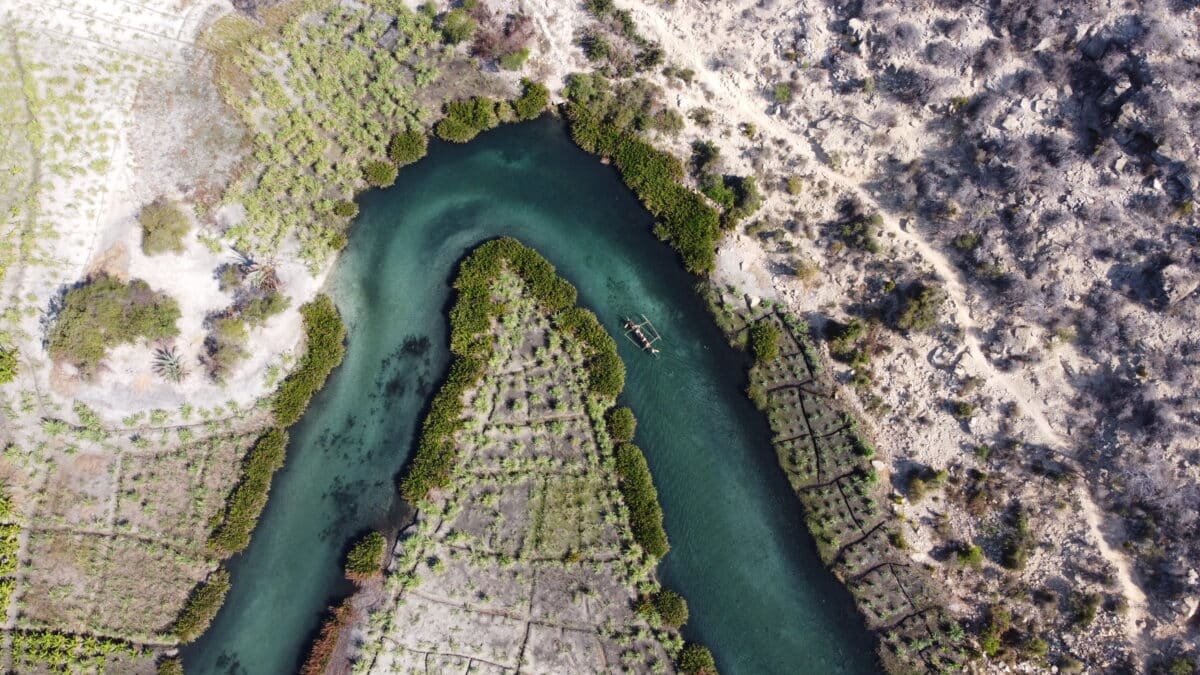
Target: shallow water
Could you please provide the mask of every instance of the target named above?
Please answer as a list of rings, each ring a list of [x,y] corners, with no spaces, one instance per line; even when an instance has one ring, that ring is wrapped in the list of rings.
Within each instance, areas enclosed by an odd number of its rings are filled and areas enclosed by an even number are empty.
[[[325,608],[349,592],[338,565],[346,543],[355,533],[395,523],[400,508],[393,482],[412,451],[414,429],[447,364],[445,313],[458,260],[482,240],[508,234],[539,250],[579,289],[580,303],[596,312],[618,341],[629,372],[623,400],[640,419],[636,441],[645,451],[658,487],[672,549],[659,568],[663,582],[687,596],[692,614],[684,636],[712,647],[722,673],[861,673],[876,671],[871,638],[846,592],[820,563],[802,521],[799,505],[775,461],[766,422],[745,397],[745,357],[727,346],[673,252],[651,235],[650,219],[612,170],[575,148],[556,119],[499,128],[466,145],[433,144],[428,159],[402,170],[396,187],[364,195],[356,228],[330,283],[351,337],[346,359],[294,432],[286,466],[276,477],[270,501],[248,550],[232,561],[233,591],[209,633],[183,652],[187,673],[295,673]],[[620,337],[621,316],[645,312],[663,334],[662,355],[654,360]]]

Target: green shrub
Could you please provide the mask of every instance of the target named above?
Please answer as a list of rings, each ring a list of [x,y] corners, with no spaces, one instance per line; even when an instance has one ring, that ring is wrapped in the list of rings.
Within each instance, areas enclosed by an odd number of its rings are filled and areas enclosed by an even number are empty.
[[[398,168],[417,162],[427,154],[428,138],[423,131],[411,130],[394,135],[390,142],[388,152],[389,157]]]
[[[73,363],[87,376],[95,369],[111,347],[143,338],[154,340],[178,335],[176,325],[180,312],[177,302],[169,296],[153,291],[145,281],[135,279],[126,284],[109,275],[101,275],[65,293],[63,305],[49,339],[49,352],[54,359]]]
[[[620,489],[630,514],[630,525],[635,540],[651,556],[660,559],[669,551],[669,544],[662,523],[663,515],[647,462],[640,448],[630,443],[625,443],[618,447],[616,458]]]
[[[448,102],[445,107],[445,116],[435,127],[436,132],[440,138],[451,142],[464,143],[471,140],[483,131],[493,128],[499,124],[494,101],[485,97],[475,97],[471,99]]]
[[[877,239],[877,231],[882,222],[882,216],[875,214],[869,217],[860,217],[841,224],[839,228],[839,236],[845,244],[853,248],[875,254],[881,252],[882,248]]]
[[[967,420],[973,417],[977,411],[977,406],[968,401],[962,400],[956,400],[951,402],[951,409],[955,418],[961,420]]]
[[[1028,516],[1020,506],[1015,506],[1011,515],[1011,526],[1002,543],[1002,553],[1001,562],[1003,566],[1009,569],[1018,570],[1024,569],[1033,545],[1033,538],[1028,521]]]
[[[782,104],[790,103],[793,98],[793,90],[790,84],[786,83],[778,83],[772,89],[772,97],[775,102]]]
[[[760,320],[751,327],[750,334],[752,348],[757,362],[762,363],[776,359],[779,355],[779,341],[782,333],[777,326],[766,320]]]
[[[306,349],[297,368],[284,380],[274,398],[273,411],[277,423],[284,427],[290,426],[300,419],[311,398],[324,384],[328,376],[344,357],[346,331],[333,301],[326,295],[320,295],[300,308],[304,323],[306,338]]]
[[[218,553],[227,556],[242,550],[249,544],[252,532],[262,511],[266,504],[273,475],[284,464],[288,433],[281,428],[273,427],[263,434],[243,461],[241,481],[229,495],[220,524],[209,537],[209,546]]]
[[[925,332],[935,327],[939,317],[939,312],[946,299],[946,294],[941,288],[917,284],[907,295],[903,308],[897,322],[897,327],[903,330],[911,332]]]
[[[677,663],[679,670],[687,675],[716,675],[717,671],[714,658],[708,648],[694,643],[689,643],[681,650]]]
[[[982,549],[978,546],[973,544],[968,544],[961,547],[956,553],[956,557],[959,563],[966,566],[975,567],[981,567],[984,558]]]
[[[187,215],[174,203],[160,198],[144,207],[139,214],[138,219],[142,229],[142,250],[147,255],[155,255],[168,252],[180,253],[184,251],[184,239],[190,230],[191,225]]]
[[[1082,594],[1081,592],[1073,594],[1070,602],[1072,617],[1072,625],[1079,627],[1085,627],[1091,624],[1095,619],[1099,609],[1103,601],[1103,597],[1097,593]]]
[[[442,18],[441,29],[445,42],[452,45],[456,45],[470,40],[478,26],[475,20],[464,8],[456,8],[446,13]]]
[[[977,232],[970,232],[958,235],[952,241],[955,248],[964,253],[970,252],[977,248],[982,243],[982,236]]]
[[[528,79],[522,79],[523,94],[513,102],[518,118],[522,120],[531,120],[537,117],[545,110],[549,103],[549,91],[545,85]]]
[[[332,210],[335,215],[347,218],[353,218],[357,216],[359,212],[358,206],[353,201],[345,200],[340,200],[335,203]]]
[[[374,577],[380,574],[384,562],[386,541],[383,535],[378,532],[372,532],[366,535],[353,546],[347,555],[345,566],[345,575],[352,580],[363,580]]]
[[[616,443],[623,443],[632,441],[635,434],[637,421],[632,410],[627,407],[614,407],[607,414],[607,425],[609,434]]]
[[[653,601],[656,612],[666,626],[677,628],[685,624],[689,617],[689,610],[686,600],[676,592],[664,589],[655,594]]]
[[[206,630],[222,605],[226,595],[230,588],[230,577],[228,571],[223,568],[219,568],[193,590],[172,629],[180,641],[185,643],[193,641]]]
[[[15,349],[9,349],[0,347],[0,385],[13,381],[16,377],[19,371],[19,366],[17,353]]]
[[[513,71],[520,70],[530,55],[530,51],[527,47],[523,47],[515,51],[501,56],[498,60],[500,67],[506,70]]]
[[[363,169],[365,178],[369,185],[382,188],[392,186],[397,178],[398,172],[396,166],[387,161],[377,160],[373,160],[365,163]]]
[[[718,213],[707,204],[702,196],[680,184],[684,176],[683,166],[677,158],[652,146],[631,133],[622,131],[620,126],[598,116],[597,112],[579,102],[573,102],[566,108],[573,138],[583,150],[611,157],[626,183],[658,221],[656,232],[659,237],[671,243],[681,255],[687,268],[693,273],[706,274],[715,267],[715,248],[720,235],[720,219]],[[575,95],[586,97],[586,87],[576,82]]]
[[[156,671],[157,675],[184,675],[184,671],[182,661],[176,657],[162,659],[158,662]]]

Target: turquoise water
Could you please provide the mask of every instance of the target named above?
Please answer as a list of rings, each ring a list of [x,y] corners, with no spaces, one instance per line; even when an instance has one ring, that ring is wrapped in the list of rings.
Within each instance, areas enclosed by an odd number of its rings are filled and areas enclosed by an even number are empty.
[[[684,636],[711,646],[722,673],[875,673],[872,638],[856,614],[849,595],[821,565],[802,523],[799,505],[776,464],[765,419],[743,396],[745,357],[727,346],[671,250],[651,236],[650,219],[612,170],[574,147],[557,120],[547,119],[493,130],[468,145],[433,144],[428,158],[404,170],[396,187],[364,195],[355,231],[329,286],[348,323],[350,339],[346,360],[294,431],[286,467],[277,475],[270,500],[249,550],[231,562],[234,589],[209,633],[183,653],[188,674],[245,673],[256,675],[296,672],[324,608],[349,592],[338,567],[347,539],[368,528],[393,525],[401,515],[393,481],[412,452],[413,432],[447,364],[445,313],[458,260],[482,240],[508,234],[539,250],[580,290],[580,303],[596,312],[618,340],[629,372],[623,399],[640,417],[636,442],[644,448],[658,487],[672,548],[660,568],[662,580],[688,597],[692,617]],[[663,334],[662,356],[653,360],[620,337],[619,320],[627,313],[646,313]]]

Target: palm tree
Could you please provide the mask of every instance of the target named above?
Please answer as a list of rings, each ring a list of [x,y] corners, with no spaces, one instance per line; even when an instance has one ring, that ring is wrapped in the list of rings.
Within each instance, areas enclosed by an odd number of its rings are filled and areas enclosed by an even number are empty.
[[[155,372],[169,382],[178,383],[187,375],[186,371],[182,364],[181,359],[174,347],[169,345],[160,345],[155,352],[153,368]]]

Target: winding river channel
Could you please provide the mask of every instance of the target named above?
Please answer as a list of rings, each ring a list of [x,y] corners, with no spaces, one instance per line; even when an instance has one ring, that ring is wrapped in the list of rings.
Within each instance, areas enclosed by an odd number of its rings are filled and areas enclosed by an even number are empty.
[[[595,311],[617,339],[629,372],[623,399],[640,418],[636,442],[645,449],[659,492],[672,549],[659,568],[663,582],[686,596],[692,611],[684,636],[711,646],[723,674],[876,672],[873,644],[847,593],[820,563],[803,523],[798,503],[775,461],[766,421],[744,396],[746,357],[727,346],[674,253],[651,234],[651,219],[611,169],[574,147],[560,122],[547,116],[535,122],[498,128],[463,146],[434,142],[426,159],[402,170],[396,187],[364,195],[354,232],[329,284],[349,327],[348,357],[293,432],[286,466],[276,477],[269,503],[248,550],[232,561],[233,591],[210,631],[183,653],[188,674],[239,673],[266,675],[296,672],[325,608],[350,591],[338,567],[347,540],[368,528],[392,526],[400,516],[394,480],[411,454],[415,430],[447,364],[446,310],[458,261],[482,240],[508,234],[541,251],[579,290],[580,304]],[[651,359],[619,336],[622,314],[646,313],[664,336],[660,358]]]

